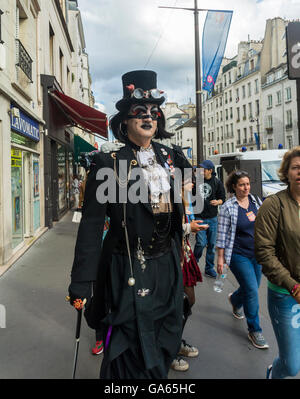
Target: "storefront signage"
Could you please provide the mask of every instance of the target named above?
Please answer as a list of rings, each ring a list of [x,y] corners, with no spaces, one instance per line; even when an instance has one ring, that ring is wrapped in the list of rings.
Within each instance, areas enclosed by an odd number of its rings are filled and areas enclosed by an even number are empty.
[[[11,112],[11,129],[35,141],[39,141],[40,139],[39,125],[38,122],[37,122],[26,115],[20,110],[19,111],[19,117],[15,116]],[[12,104],[11,108],[15,108]]]

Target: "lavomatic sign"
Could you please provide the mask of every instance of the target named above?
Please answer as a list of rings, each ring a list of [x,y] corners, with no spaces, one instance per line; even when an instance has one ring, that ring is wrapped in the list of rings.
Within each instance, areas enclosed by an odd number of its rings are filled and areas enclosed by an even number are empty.
[[[19,116],[15,115],[15,113],[11,112],[11,129],[17,132],[22,135],[27,137],[37,142],[41,139],[40,138],[39,126],[38,122],[32,119],[25,114],[20,110],[19,111]],[[15,108],[17,108],[12,105],[11,104],[11,110]]]
[[[300,22],[290,22],[286,28],[286,37],[288,68],[288,75],[289,79],[300,79]]]

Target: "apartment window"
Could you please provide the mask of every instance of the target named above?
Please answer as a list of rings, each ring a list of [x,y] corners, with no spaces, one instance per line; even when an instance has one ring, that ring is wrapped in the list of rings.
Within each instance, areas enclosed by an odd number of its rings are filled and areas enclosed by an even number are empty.
[[[250,62],[250,70],[253,70],[254,68],[254,59],[251,59]]]
[[[237,87],[236,92],[236,102],[240,101],[239,100],[239,90]]]
[[[229,143],[227,143],[227,153],[231,152],[230,151]]]
[[[226,91],[225,96],[225,104],[227,104],[228,100],[228,95]]]
[[[245,86],[242,86],[242,98],[245,98],[246,96],[246,91]]]
[[[292,110],[287,110],[286,113],[286,121],[287,123],[286,128],[291,128],[292,126]]]
[[[272,106],[272,95],[268,95],[267,100],[268,104],[268,108],[271,108]]]
[[[221,96],[219,100],[220,104],[218,105],[222,106],[222,98]]]
[[[252,111],[252,103],[249,103],[248,106],[249,114],[249,118],[252,118],[252,114],[253,116]]]
[[[223,121],[223,113],[224,112],[220,111],[220,121]]]
[[[3,13],[3,12],[0,8],[0,44],[4,43],[2,39],[2,35],[1,22],[1,17]]]
[[[268,75],[267,78],[267,84],[272,83],[274,79],[274,75],[272,74],[270,75]]]
[[[275,77],[276,80],[281,78],[282,76],[282,69],[281,69],[277,71],[276,70]]]
[[[230,119],[234,118],[233,117],[233,110],[231,106],[230,108]]]
[[[54,32],[51,25],[49,25],[49,56],[50,74],[52,75],[56,74],[54,72]]]
[[[273,139],[268,139],[268,149],[273,149]]]
[[[267,127],[269,128],[273,128],[273,120],[272,115],[268,115],[267,120]]]
[[[240,120],[240,109],[238,106],[237,111],[237,122],[241,121]]]
[[[288,147],[290,150],[293,146],[293,141],[292,136],[288,136],[287,139],[288,143]]]
[[[234,143],[231,143],[231,148],[232,146],[231,151],[234,152]]]
[[[257,78],[255,81],[255,94],[258,94],[259,92],[259,81]]]
[[[224,86],[226,87],[227,86],[227,82],[226,75],[224,75]]]
[[[282,101],[282,96],[281,91],[277,91],[276,95],[277,97],[277,104],[280,105]]]
[[[255,101],[256,107],[256,116],[259,116],[260,110],[259,104],[259,100],[257,100]]]
[[[230,127],[231,133],[231,137],[233,137],[233,124],[231,123]]]
[[[217,111],[216,116],[216,121],[218,124],[219,120],[219,114]]]
[[[244,128],[244,143],[248,142],[247,141],[247,128]]]
[[[241,133],[239,128],[237,131],[237,137],[238,135],[237,140],[237,144],[241,144]]]
[[[251,82],[249,82],[248,85],[248,97],[251,97]]]
[[[229,72],[228,75],[229,80],[229,84],[231,84],[231,72]]]
[[[230,90],[229,93],[229,100],[231,103],[232,99],[232,90]]]
[[[286,90],[286,101],[290,101],[292,99],[291,92],[291,87],[287,87]]]
[[[62,52],[60,48],[59,50],[59,57],[60,73],[60,82],[62,89],[63,87],[63,71],[64,57]]]
[[[246,106],[244,103],[243,108],[243,120],[246,120],[247,117],[246,112]]]
[[[225,117],[227,121],[228,119],[228,109],[226,109],[225,112]]]

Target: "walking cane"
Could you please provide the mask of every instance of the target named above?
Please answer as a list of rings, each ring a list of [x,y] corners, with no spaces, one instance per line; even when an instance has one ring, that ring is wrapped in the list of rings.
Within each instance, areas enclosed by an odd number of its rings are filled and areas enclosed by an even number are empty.
[[[76,325],[75,344],[75,349],[73,365],[72,379],[75,379],[75,377],[77,362],[79,346],[80,336],[81,323],[82,317],[82,311],[83,307],[79,308],[81,309],[76,309],[77,311],[77,321]],[[85,298],[82,302],[82,305],[86,305],[85,304],[87,300]],[[65,300],[70,301],[70,297],[68,295]]]

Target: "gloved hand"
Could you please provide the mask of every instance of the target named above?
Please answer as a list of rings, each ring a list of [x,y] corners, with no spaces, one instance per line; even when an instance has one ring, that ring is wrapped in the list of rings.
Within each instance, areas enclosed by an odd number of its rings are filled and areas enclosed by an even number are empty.
[[[102,144],[100,148],[100,151],[104,153],[108,153],[114,151],[119,151],[123,146],[124,148],[125,144],[117,142],[107,142],[103,144]]]
[[[92,283],[90,282],[72,282],[69,287],[69,296],[65,299],[68,299],[70,303],[71,306],[75,307],[76,310],[79,310],[83,308],[87,301],[91,296],[91,287]]]

